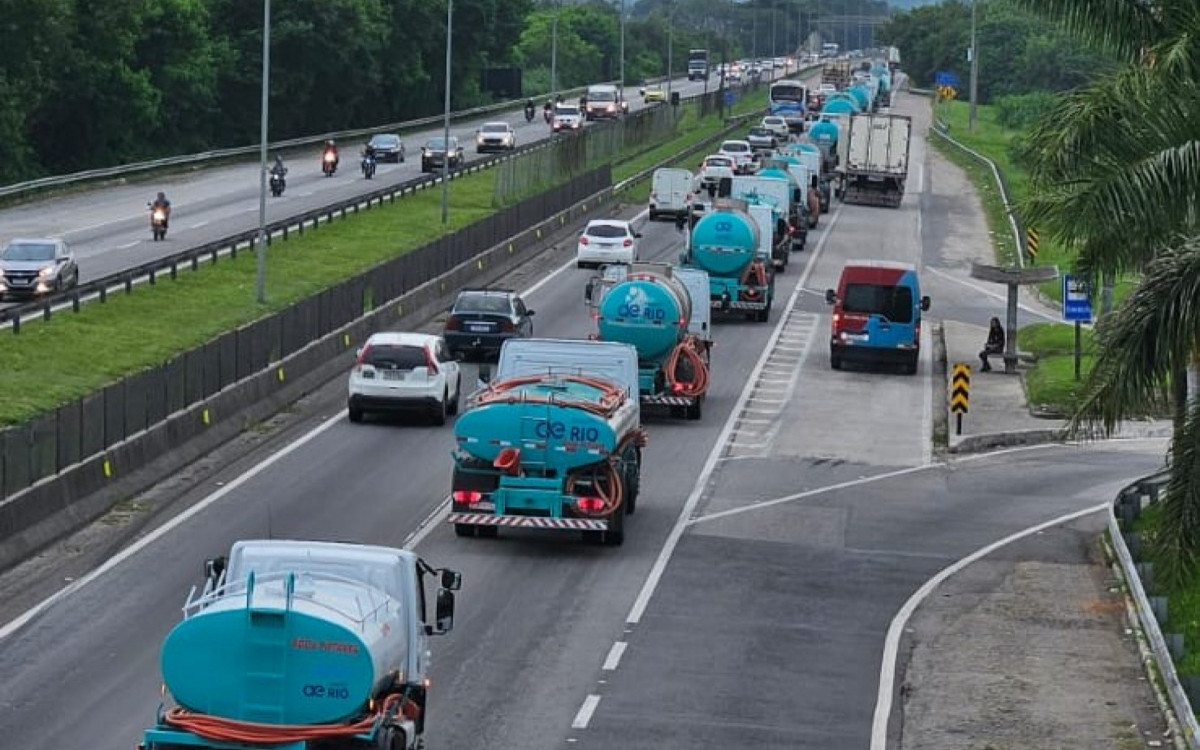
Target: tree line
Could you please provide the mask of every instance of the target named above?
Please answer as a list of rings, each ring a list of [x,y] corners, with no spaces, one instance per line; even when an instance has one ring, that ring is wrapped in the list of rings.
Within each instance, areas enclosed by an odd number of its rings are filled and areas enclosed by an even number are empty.
[[[0,184],[160,157],[256,143],[259,135],[263,0],[0,0]],[[272,0],[269,139],[277,140],[406,120],[441,112],[443,97],[446,0]],[[620,1],[611,0],[565,3],[554,0],[454,0],[452,108],[459,109],[488,103],[492,97],[480,88],[483,70],[494,67],[520,67],[527,94],[549,92],[553,27],[557,15],[557,83],[560,89],[618,77],[620,69]],[[848,6],[872,15],[887,12],[881,0],[641,0],[626,2],[625,71],[628,84],[666,74],[669,27],[674,71],[684,71],[689,47],[711,48],[714,58],[789,53],[826,18]]]

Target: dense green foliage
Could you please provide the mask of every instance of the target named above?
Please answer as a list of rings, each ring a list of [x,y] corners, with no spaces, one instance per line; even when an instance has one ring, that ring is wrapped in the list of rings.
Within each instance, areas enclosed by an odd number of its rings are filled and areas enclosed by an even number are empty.
[[[1061,91],[1076,88],[1112,64],[1109,57],[1092,49],[1060,28],[1007,0],[981,0],[977,7],[977,33],[979,50],[978,97],[980,102],[988,102],[999,97],[1036,91]],[[958,96],[966,99],[970,65],[967,59],[967,51],[970,45],[971,3],[953,0],[936,5],[921,6],[895,16],[893,20],[876,31],[879,42],[899,47],[904,69],[916,86],[932,86],[936,72],[955,73],[963,83]]]
[[[0,159],[0,184],[151,158],[256,143],[259,137],[264,0],[0,0]],[[276,140],[384,124],[441,112],[443,99],[446,0],[273,0],[271,8],[270,140]],[[563,89],[617,78],[621,70],[620,0],[568,3],[555,0],[454,0],[452,107],[459,110],[491,101],[481,89],[482,72],[489,67],[521,67],[526,94],[549,92],[553,32],[557,16],[557,85]],[[710,48],[713,61],[752,54],[781,56],[797,50],[802,40],[870,40],[867,24],[818,25],[818,18],[848,13],[879,17],[889,11],[882,0],[639,0],[625,0],[625,72],[628,83],[685,70],[688,48]]]

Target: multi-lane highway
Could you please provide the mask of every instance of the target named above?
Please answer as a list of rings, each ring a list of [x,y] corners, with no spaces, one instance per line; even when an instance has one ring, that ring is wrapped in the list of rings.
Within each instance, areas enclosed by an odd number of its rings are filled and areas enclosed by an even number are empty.
[[[222,552],[236,539],[266,536],[409,544],[432,562],[464,572],[455,631],[435,643],[427,746],[434,748],[717,748],[868,748],[887,625],[908,596],[945,565],[1014,531],[1102,501],[1120,484],[1161,464],[1161,445],[1150,443],[1039,448],[947,464],[930,462],[932,373],[928,329],[918,375],[830,369],[825,336],[829,323],[822,297],[846,259],[868,257],[921,263],[934,317],[982,320],[997,303],[966,279],[966,262],[988,249],[956,245],[946,196],[935,191],[923,137],[929,119],[925,100],[897,97],[896,110],[915,117],[914,174],[900,210],[838,205],[777,283],[778,301],[769,324],[732,320],[716,325],[712,386],[702,422],[650,421],[640,506],[619,549],[584,545],[572,534],[504,532],[495,540],[457,538],[440,517],[449,483],[452,429],[392,422],[352,425],[344,417],[344,382],[334,382],[306,403],[314,427],[283,453],[264,450],[205,480],[179,501],[192,514],[145,536],[125,555],[0,639],[0,722],[6,746],[116,750],[131,747],[152,719],[159,700],[157,652],[205,558]],[[512,278],[534,310],[538,336],[582,337],[592,330],[581,293],[590,272],[573,269],[570,240]],[[673,261],[683,240],[671,224],[657,223],[643,228],[643,257]],[[25,610],[0,599],[0,623]]]
[[[1,240],[16,237],[60,236],[71,242],[78,259],[83,282],[258,226],[259,194],[258,161],[197,170],[159,179],[145,178],[0,209]],[[341,161],[338,172],[328,179],[321,173],[318,146],[308,155],[289,153],[287,187],[281,198],[268,197],[268,221],[276,221],[420,176],[420,145],[444,131],[433,125],[419,132],[405,134],[406,163],[380,164],[373,180],[364,179],[359,168],[361,143],[340,142]],[[485,121],[508,121],[516,129],[518,146],[547,139],[551,132],[541,116],[540,103],[536,118],[527,124],[521,110],[494,113],[488,116],[451,123],[451,132],[464,146],[467,163],[490,156],[474,154],[475,130]],[[166,242],[151,241],[146,205],[162,189],[172,202],[171,229]],[[685,97],[704,92],[704,82],[689,82],[683,77],[672,86]],[[635,88],[630,90],[630,109],[635,111],[645,107]]]

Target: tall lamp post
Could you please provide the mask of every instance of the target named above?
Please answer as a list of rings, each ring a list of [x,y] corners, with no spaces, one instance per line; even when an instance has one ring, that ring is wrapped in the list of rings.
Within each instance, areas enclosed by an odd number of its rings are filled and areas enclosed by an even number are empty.
[[[452,46],[452,30],[453,0],[447,0],[446,45],[445,68],[444,117],[441,213],[441,219],[443,226],[448,222],[448,184],[450,151],[449,150],[450,124],[451,74]]]
[[[672,48],[673,38],[672,32],[673,10],[673,2],[668,0],[667,6],[668,10],[667,23],[667,84],[666,97],[668,102],[671,102],[672,81],[673,73],[672,64],[673,52]]]
[[[626,80],[625,75],[625,0],[621,0],[620,5],[620,89],[622,96],[622,101],[624,101],[623,93],[624,89],[624,84]]]
[[[978,71],[977,28],[977,0],[972,0],[971,11],[971,24],[970,59],[969,126],[969,131],[974,133],[976,124],[977,85]]]
[[[557,92],[557,59],[558,15],[558,4],[556,1],[552,22],[552,44],[551,67],[551,99],[554,99]]]
[[[270,35],[270,0],[264,0],[264,13],[262,55],[262,81],[260,127],[260,176],[259,221],[256,252],[256,301],[261,304],[265,302],[265,282],[267,237],[266,222],[267,165],[269,99]]]

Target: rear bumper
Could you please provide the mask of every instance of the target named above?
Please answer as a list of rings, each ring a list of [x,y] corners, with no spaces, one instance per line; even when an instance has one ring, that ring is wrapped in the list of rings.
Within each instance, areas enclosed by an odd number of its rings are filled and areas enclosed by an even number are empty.
[[[412,395],[408,394],[393,396],[355,394],[348,397],[348,407],[354,409],[369,412],[396,412],[422,409],[437,408],[440,404],[440,399],[431,395]]]
[[[848,361],[899,362],[909,362],[919,357],[919,347],[905,348],[847,344],[831,341],[830,350],[832,355]]]
[[[693,406],[699,399],[699,397],[689,396],[665,395],[651,395],[643,394],[640,398],[640,404],[647,406]]]
[[[610,523],[604,519],[558,518],[527,516],[510,516],[479,513],[451,512],[446,519],[448,523],[515,528],[548,529],[582,531],[607,531]]]
[[[474,352],[487,351],[499,351],[505,340],[518,337],[514,332],[493,333],[444,332],[443,337],[450,351],[470,351]]]

